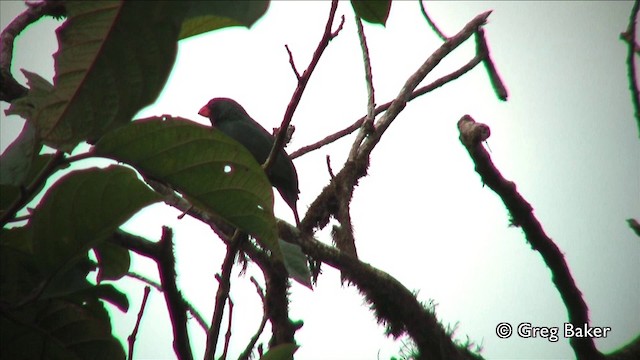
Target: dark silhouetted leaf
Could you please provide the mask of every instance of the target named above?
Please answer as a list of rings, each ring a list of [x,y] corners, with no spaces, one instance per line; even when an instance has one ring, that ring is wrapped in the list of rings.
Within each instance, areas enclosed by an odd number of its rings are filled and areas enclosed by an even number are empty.
[[[180,33],[180,39],[186,38],[217,29],[234,26],[244,26],[248,28],[252,26],[266,11],[269,5],[269,1],[258,0],[260,1],[192,1],[188,12]]]
[[[272,348],[265,354],[259,359],[264,360],[293,360],[293,355],[297,350],[299,346],[295,344],[281,344]]]
[[[54,55],[55,73],[53,90],[40,76],[24,72],[31,89],[28,95],[16,100],[10,109],[12,113],[22,115],[35,126],[39,138],[51,147],[69,152],[79,143],[86,140],[95,141],[108,131],[130,121],[139,110],[155,101],[166,81],[175,59],[177,48],[177,42],[183,17],[188,9],[188,2],[174,1],[159,2],[147,1],[73,1],[64,3],[68,18],[57,30],[59,49]]]
[[[0,316],[0,341],[2,345],[2,357],[9,359],[101,359],[108,360],[125,358],[124,350],[118,340],[111,335],[111,326],[106,311],[100,302],[89,302],[82,305],[63,300],[52,300],[52,301],[32,303],[10,314],[3,312]]]
[[[53,154],[43,154],[35,157],[32,162],[25,180],[24,179],[24,184],[30,184],[41,172],[53,158]],[[0,185],[0,212],[7,210],[16,199],[18,199],[21,193],[20,188],[16,186],[6,185]],[[41,187],[34,190],[33,194],[34,196],[40,192],[45,183],[44,181]],[[58,169],[63,169],[68,167],[68,164],[63,166],[59,166]]]
[[[89,249],[107,236],[139,210],[148,205],[159,200],[159,196],[139,180],[133,170],[119,166],[111,166],[105,169],[93,168],[71,172],[57,181],[49,190],[36,210],[33,217],[34,241],[34,255],[48,268],[56,268],[72,259],[85,254]]]
[[[116,280],[121,278],[129,272],[130,262],[130,255],[129,250],[121,246],[106,241],[99,244],[94,248],[99,264],[97,279],[98,284],[99,283],[104,280]]]
[[[192,202],[217,214],[229,222],[259,239],[265,245],[279,256],[275,219],[273,213],[273,194],[271,185],[263,170],[246,148],[222,133],[209,127],[181,118],[150,118],[136,121],[107,135],[95,145],[96,154],[124,162],[134,167],[144,175],[167,184],[181,193]]]
[[[29,122],[25,122],[22,131],[18,136],[6,149],[0,157],[0,185],[8,185],[19,186],[24,185],[31,165],[34,158],[40,151],[42,144],[37,141],[35,135],[35,128]]]
[[[352,6],[356,14],[362,19],[370,23],[385,25],[390,11],[391,4],[391,0],[351,0]]]

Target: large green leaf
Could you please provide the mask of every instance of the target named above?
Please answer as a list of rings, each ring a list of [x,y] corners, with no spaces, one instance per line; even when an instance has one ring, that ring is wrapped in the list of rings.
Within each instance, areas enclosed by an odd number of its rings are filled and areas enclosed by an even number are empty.
[[[252,26],[266,11],[269,5],[269,0],[259,0],[255,1],[192,1],[188,12],[180,33],[180,39],[186,38],[217,29],[234,26],[244,26],[248,28]]]
[[[94,141],[107,131],[128,122],[142,108],[155,100],[166,82],[176,56],[178,36],[183,18],[188,8],[188,2],[172,1],[70,1],[65,3],[68,19],[56,30],[60,49],[54,54],[55,72],[53,90],[48,91],[42,79],[30,73],[25,73],[32,88],[28,95],[15,101],[10,111],[25,117],[35,125],[39,137],[49,146],[69,152],[79,143],[85,140]]]
[[[391,0],[351,0],[352,6],[357,16],[370,23],[385,25],[390,12]]]
[[[271,185],[263,170],[246,148],[221,132],[186,119],[165,117],[138,120],[107,135],[96,144],[95,149],[97,155],[112,158],[126,163],[134,167],[144,175],[163,182],[180,192],[191,201],[217,214],[229,222],[259,239],[267,247],[279,254],[275,219],[273,213],[273,194]]]
[[[36,140],[35,128],[29,122],[25,122],[22,131],[18,136],[7,148],[0,157],[0,185],[5,185],[20,186],[24,185],[33,160],[40,151],[43,145]]]
[[[105,169],[94,168],[72,172],[58,180],[49,190],[34,213],[32,220],[34,255],[46,268],[55,269],[72,259],[85,254],[89,249],[107,236],[139,210],[152,203],[160,200],[159,196],[139,180],[133,170],[119,166],[111,166]]]
[[[23,179],[23,184],[30,184],[50,162],[54,156],[53,154],[42,154],[35,157],[29,166],[29,170],[25,179]],[[0,212],[7,211],[14,201],[16,201],[21,195],[21,190],[19,186],[5,185],[0,184]],[[33,191],[33,196],[37,195],[45,184],[45,182],[42,182],[41,186]],[[63,165],[59,165],[58,169],[63,169],[68,167],[70,165],[67,164]]]
[[[125,358],[124,350],[118,340],[112,336],[108,315],[100,302],[85,302],[81,304],[63,300],[53,300],[45,302],[30,303],[20,309],[9,312],[2,312],[0,316],[0,341],[2,345],[2,358],[13,359],[103,359],[108,360]]]

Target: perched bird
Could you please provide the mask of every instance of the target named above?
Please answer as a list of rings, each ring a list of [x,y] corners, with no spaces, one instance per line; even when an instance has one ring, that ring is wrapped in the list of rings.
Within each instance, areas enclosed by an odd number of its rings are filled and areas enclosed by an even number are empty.
[[[239,142],[251,153],[258,163],[263,164],[267,158],[275,141],[274,137],[257,122],[249,116],[243,107],[234,100],[227,98],[214,98],[199,110],[199,115],[209,118],[213,126],[228,136]],[[284,150],[281,148],[274,162],[268,171],[267,175],[273,187],[277,189],[285,201],[292,208],[297,226],[299,224],[299,218],[296,205],[299,193],[297,172],[291,159]]]

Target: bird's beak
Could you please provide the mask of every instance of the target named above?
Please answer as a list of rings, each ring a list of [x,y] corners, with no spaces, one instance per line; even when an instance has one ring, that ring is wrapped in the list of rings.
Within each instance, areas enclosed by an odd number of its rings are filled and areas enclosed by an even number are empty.
[[[209,118],[210,114],[210,110],[207,106],[203,106],[198,113],[200,115],[204,117],[205,117]]]

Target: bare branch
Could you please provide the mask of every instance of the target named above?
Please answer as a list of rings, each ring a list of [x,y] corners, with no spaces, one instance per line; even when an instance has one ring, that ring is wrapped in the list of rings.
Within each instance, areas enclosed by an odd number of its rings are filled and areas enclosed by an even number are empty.
[[[142,302],[140,308],[134,328],[131,334],[128,338],[129,351],[128,358],[129,360],[133,360],[134,346],[139,327],[146,305],[149,295],[151,289],[149,286],[145,286],[144,291]]]
[[[232,324],[233,312],[234,304],[231,298],[229,296],[228,299],[228,304],[229,308],[228,317],[228,326],[227,331],[225,335],[225,341],[223,349],[223,353],[219,359],[221,360],[225,360],[227,357],[229,345],[232,335]]]
[[[334,178],[335,176],[332,169],[331,164],[330,156],[328,155],[326,155],[326,162],[329,174],[331,178]]]
[[[418,85],[440,62],[446,56],[465,41],[481,27],[486,21],[491,12],[490,10],[477,16],[467,24],[464,27],[459,33],[450,38],[433,53],[405,83],[402,89],[383,116],[375,122],[376,130],[363,143],[360,149],[359,158],[368,157],[370,153],[379,141],[382,135],[405,106],[413,91]]]
[[[282,122],[270,153],[263,166],[266,172],[270,168],[280,150],[283,146],[286,135],[286,131],[292,119],[294,113],[300,101],[307,84],[321,56],[331,40],[336,36],[342,27],[342,25],[333,34],[331,30],[337,8],[338,0],[332,0],[329,16],[327,21],[323,35],[313,55],[310,63],[307,68],[300,77],[296,88],[288,105]]]
[[[632,8],[629,23],[626,32],[622,33],[621,37],[626,40],[628,44],[627,63],[629,86],[632,98],[632,103],[634,108],[635,116],[640,137],[640,92],[637,79],[637,72],[634,59],[639,52],[636,37],[636,31],[638,15],[640,10],[640,0],[636,0]]]
[[[292,53],[289,48],[285,43],[285,47],[287,51],[289,57],[289,61],[292,69],[298,81],[300,81],[301,77],[295,65]]]
[[[568,266],[561,251],[543,230],[542,226],[533,214],[533,208],[518,192],[514,183],[505,179],[496,168],[491,159],[490,155],[481,144],[490,134],[488,126],[476,122],[468,115],[464,115],[457,124],[460,131],[460,140],[467,150],[475,165],[476,172],[481,176],[482,182],[490,188],[500,197],[510,213],[512,224],[522,229],[528,242],[534,250],[539,252],[545,263],[552,273],[552,279],[567,309],[569,320],[575,327],[583,328],[589,324],[588,307],[572,277]],[[604,359],[603,355],[597,350],[591,337],[574,337],[570,339],[570,343],[578,359]]]
[[[475,67],[482,61],[482,57],[477,55],[463,66],[457,70],[436,80],[429,84],[413,91],[408,97],[407,101],[411,101],[417,97],[423,95],[436,89],[460,77]],[[291,158],[297,158],[307,153],[318,149],[352,133],[361,127],[366,117],[364,115],[346,128],[328,136],[317,142],[300,148],[290,154]],[[389,109],[393,101],[391,101],[375,108],[374,112],[375,116]]]
[[[176,281],[175,262],[175,258],[173,252],[173,231],[168,227],[162,226],[162,236],[159,242],[161,254],[159,261],[156,262],[159,272],[161,283],[164,290],[165,299],[172,325],[174,337],[173,348],[179,360],[193,360],[187,328],[187,324],[186,309],[184,301],[177,287]]]
[[[372,72],[368,47],[366,42],[366,38],[360,17],[356,15],[355,20],[363,58],[363,63],[365,71],[365,81],[368,95],[367,106],[367,114],[358,134],[352,145],[348,158],[349,160],[354,161],[357,154],[357,151],[362,142],[373,130],[373,123],[375,116],[375,91],[373,85]]]
[[[438,36],[441,40],[446,41],[447,41],[447,37],[439,28],[427,13],[423,3],[423,0],[419,0],[419,3],[421,11],[427,22],[431,28]]]
[[[397,338],[405,334],[410,335],[420,351],[420,359],[477,359],[481,358],[464,348],[457,347],[437,319],[434,313],[421,305],[413,293],[392,276],[333,247],[325,244],[304,233],[282,221],[279,225],[279,234],[283,240],[300,245],[306,254],[341,271],[347,282],[355,285],[371,306],[377,317],[379,322],[385,325],[389,334]],[[338,174],[336,178],[342,176]]]
[[[227,247],[227,252],[221,268],[221,274],[215,277],[219,283],[218,289],[216,295],[216,300],[211,322],[211,326],[207,334],[207,341],[204,359],[215,359],[215,353],[223,315],[224,311],[224,307],[228,297],[230,288],[230,278],[233,265],[237,254],[241,244],[246,238],[247,234],[242,234],[240,230],[236,229]]]
[[[484,35],[484,30],[480,27],[476,33],[476,37],[477,53],[483,57],[483,62],[487,70],[491,83],[498,98],[503,101],[507,101],[508,93],[506,87],[498,73],[496,68],[491,58],[489,50],[486,39]]]
[[[266,308],[266,302],[265,298],[264,291],[258,283],[254,277],[249,278],[256,288],[256,290],[261,299],[263,306],[263,316],[257,331],[254,335],[250,340],[245,349],[238,358],[238,360],[247,360],[251,356],[253,349],[264,329],[268,320]]]

